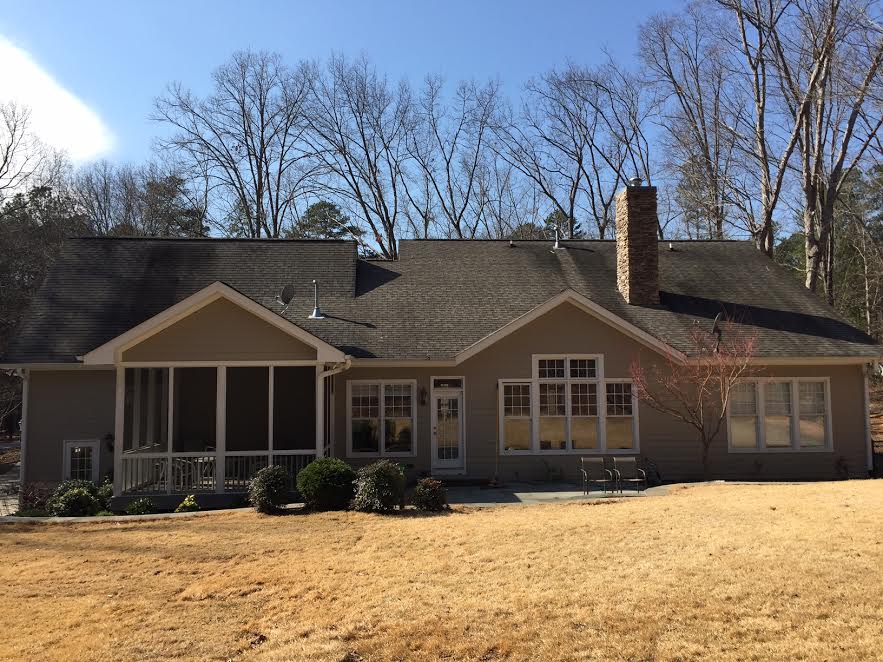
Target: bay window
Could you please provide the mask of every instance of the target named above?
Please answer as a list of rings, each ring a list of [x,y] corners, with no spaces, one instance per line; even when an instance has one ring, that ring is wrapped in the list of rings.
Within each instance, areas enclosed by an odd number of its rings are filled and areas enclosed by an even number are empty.
[[[731,392],[728,415],[729,435],[729,449],[733,452],[821,450],[830,449],[828,380],[822,379],[799,378],[787,379],[775,378],[743,381],[736,385]]]
[[[385,380],[381,381],[351,381],[347,383],[348,431],[348,455],[353,456],[364,456],[380,455],[403,456],[414,454],[415,407],[415,382],[411,380]]]
[[[503,453],[601,453],[609,451],[636,452],[638,444],[636,418],[630,380],[605,380],[603,376],[603,357],[599,355],[573,355],[555,356],[535,355],[533,359],[533,376],[531,380],[500,380],[500,442]]]

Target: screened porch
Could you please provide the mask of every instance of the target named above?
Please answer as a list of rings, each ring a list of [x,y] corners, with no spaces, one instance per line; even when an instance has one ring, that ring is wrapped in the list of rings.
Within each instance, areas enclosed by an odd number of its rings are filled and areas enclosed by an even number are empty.
[[[119,443],[115,444],[115,494],[120,495],[147,495],[245,492],[254,473],[271,464],[286,468],[293,490],[297,473],[315,457],[329,452],[333,380],[320,378],[321,368],[314,365],[246,365],[139,367],[118,368],[117,406]]]

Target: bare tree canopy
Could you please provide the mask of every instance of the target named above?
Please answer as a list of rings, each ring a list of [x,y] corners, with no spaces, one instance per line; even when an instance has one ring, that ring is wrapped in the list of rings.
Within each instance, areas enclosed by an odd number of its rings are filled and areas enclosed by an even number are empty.
[[[174,152],[197,173],[205,173],[216,196],[215,225],[224,232],[252,237],[279,237],[297,215],[297,202],[307,192],[313,173],[313,155],[303,137],[307,126],[304,110],[311,84],[311,72],[305,65],[293,69],[285,65],[278,54],[248,51],[239,53],[213,73],[214,90],[207,98],[199,98],[179,83],[171,84],[166,94],[156,100],[153,118],[171,126],[174,134],[158,141],[161,149]]]

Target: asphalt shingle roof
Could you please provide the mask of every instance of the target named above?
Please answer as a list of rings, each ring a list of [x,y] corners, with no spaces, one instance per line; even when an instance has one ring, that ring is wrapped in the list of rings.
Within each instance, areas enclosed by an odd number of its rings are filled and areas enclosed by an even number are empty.
[[[720,311],[757,330],[759,357],[882,356],[883,348],[842,318],[782,268],[757,251],[750,242],[676,242],[659,244],[661,306],[627,305],[616,288],[615,242],[609,241],[563,241],[564,250],[552,251],[548,241],[518,241],[512,248],[507,241],[401,241],[398,261],[370,261],[357,258],[355,243],[345,241],[289,241],[104,239],[69,239],[23,323],[6,348],[5,363],[69,362],[216,281],[224,282],[277,314],[282,308],[274,299],[285,284],[294,284],[297,293],[284,317],[352,356],[397,359],[447,359],[567,289],[574,290],[680,351],[690,353],[690,331],[696,319],[709,323]],[[316,321],[306,319],[313,306],[311,279],[320,281],[321,307],[328,319]]]

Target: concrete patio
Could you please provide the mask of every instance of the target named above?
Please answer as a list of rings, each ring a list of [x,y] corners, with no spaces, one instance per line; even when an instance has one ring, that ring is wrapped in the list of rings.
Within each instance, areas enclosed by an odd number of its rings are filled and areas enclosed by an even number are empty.
[[[626,489],[623,493],[613,492],[592,491],[587,495],[583,494],[581,484],[562,482],[549,482],[537,483],[513,482],[497,487],[492,487],[477,485],[463,485],[451,484],[447,486],[449,504],[454,505],[464,505],[484,507],[502,505],[554,503],[617,498],[642,498],[646,496],[663,496],[666,492],[666,486],[651,487],[640,492]]]

